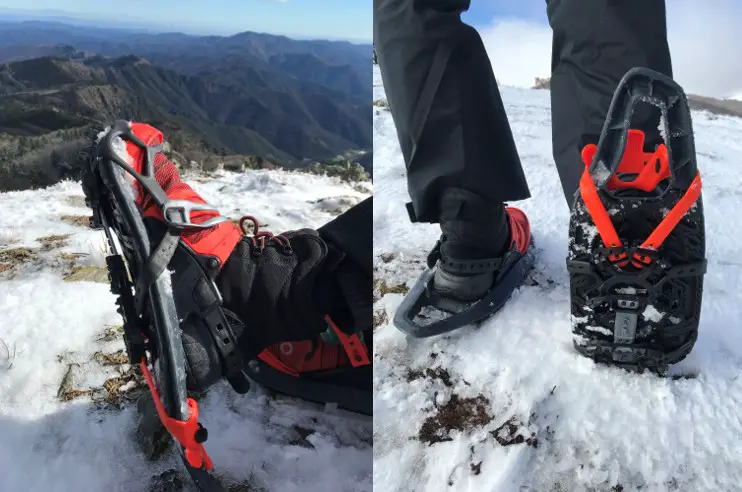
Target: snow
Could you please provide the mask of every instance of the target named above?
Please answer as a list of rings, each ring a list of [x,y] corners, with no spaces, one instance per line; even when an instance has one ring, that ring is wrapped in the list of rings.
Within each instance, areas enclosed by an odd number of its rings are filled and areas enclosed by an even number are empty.
[[[0,253],[20,246],[35,249],[39,256],[20,265],[15,272],[0,272],[0,454],[0,490],[40,492],[99,491],[143,492],[153,476],[171,468],[184,470],[174,450],[155,463],[144,460],[133,439],[136,410],[131,404],[119,408],[99,407],[85,397],[62,403],[56,394],[68,368],[72,364],[75,389],[99,386],[118,371],[126,372],[127,363],[116,369],[94,362],[94,352],[111,353],[124,348],[122,340],[100,341],[100,333],[108,326],[122,324],[107,283],[63,281],[66,264],[59,253],[87,253],[76,261],[76,265],[105,265],[104,234],[59,220],[63,216],[89,216],[79,182],[62,182],[44,190],[0,193]],[[247,395],[236,395],[227,384],[216,384],[200,404],[202,422],[210,432],[206,447],[215,464],[215,473],[228,484],[246,481],[270,491],[372,491],[371,419],[296,400],[271,396],[256,384]],[[275,232],[304,227],[318,227],[333,218],[341,205],[346,208],[370,195],[371,184],[350,185],[333,178],[279,171],[260,170],[241,173],[219,173],[208,179],[193,176],[184,178],[209,202],[234,219],[250,213]],[[53,234],[70,235],[66,244],[44,251],[40,239]],[[313,431],[304,441],[298,433],[300,428]],[[131,384],[123,383],[123,390],[131,389]]]
[[[742,310],[736,296],[742,281],[742,263],[738,259],[742,215],[729,212],[740,208],[742,181],[738,160],[742,152],[742,119],[693,112],[699,166],[704,180],[708,262],[699,339],[690,357],[670,370],[672,374],[699,374],[695,379],[664,379],[598,366],[577,354],[572,346],[566,265],[568,213],[551,155],[549,92],[505,87],[501,90],[533,198],[515,204],[529,215],[539,251],[534,275],[554,281],[521,288],[503,310],[478,328],[466,327],[454,333],[428,339],[408,339],[390,323],[403,295],[389,292],[374,304],[379,322],[375,332],[374,379],[374,488],[388,492],[499,491],[559,492],[602,491],[738,491],[742,482],[742,424],[739,410],[742,403]],[[403,204],[408,201],[404,165],[390,113],[376,106],[374,124],[375,263],[378,279],[389,285],[411,284],[424,267],[425,256],[440,234],[435,225],[409,223]],[[440,420],[450,416],[452,396],[467,402],[444,430]],[[374,100],[386,99],[378,68],[374,74]],[[429,430],[435,427],[443,442],[431,442]]]

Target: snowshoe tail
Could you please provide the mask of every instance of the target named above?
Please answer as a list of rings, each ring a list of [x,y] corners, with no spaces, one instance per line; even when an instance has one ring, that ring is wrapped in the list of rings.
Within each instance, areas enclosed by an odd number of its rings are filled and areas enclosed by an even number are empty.
[[[368,348],[372,334],[370,330],[362,337],[357,334],[345,335],[328,316],[328,334],[333,340],[329,343],[321,337],[316,340],[308,340],[280,343],[266,349],[254,360],[249,361],[246,367],[246,372],[251,379],[277,393],[317,403],[334,405],[344,410],[370,416],[373,412],[372,368]]]
[[[700,175],[697,166],[691,116],[686,96],[682,88],[670,78],[645,68],[634,68],[626,74],[616,89],[599,142],[583,148],[582,157],[586,166],[574,204],[570,220],[570,243],[567,264],[570,277],[573,344],[579,353],[596,361],[634,371],[648,370],[661,374],[690,353],[698,336],[704,274],[706,270],[704,221]],[[653,149],[645,150],[645,133],[631,127],[632,113],[641,102],[659,108],[664,142]]]
[[[118,310],[124,320],[124,338],[130,363],[140,366],[163,425],[179,444],[184,463],[193,480],[203,492],[220,492],[224,490],[210,474],[213,464],[203,446],[208,434],[198,421],[198,405],[188,394],[186,365],[181,336],[181,323],[198,323],[212,332],[224,361],[226,376],[236,391],[243,393],[249,389],[249,381],[243,372],[232,329],[234,324],[220,308],[221,298],[209,275],[209,265],[200,265],[196,257],[180,239],[181,231],[190,228],[208,228],[227,218],[218,217],[203,224],[192,224],[189,211],[209,206],[169,199],[154,177],[154,158],[162,146],[148,146],[134,135],[128,122],[118,120],[107,134],[94,144],[88,156],[89,167],[83,175],[83,183],[88,205],[94,211],[90,226],[104,230],[113,253],[106,258],[112,293],[117,296]],[[167,228],[158,245],[153,245],[143,218],[135,203],[128,179],[136,179],[163,211]],[[141,174],[136,172],[119,152],[121,140],[132,142],[147,152]],[[173,285],[168,268],[178,268],[179,277],[177,285]]]
[[[497,313],[510,298],[515,290],[522,285],[534,263],[533,246],[530,246],[524,255],[515,250],[509,251],[503,260],[505,264],[509,264],[507,271],[487,293],[482,299],[474,302],[464,302],[442,296],[435,291],[433,283],[439,259],[432,261],[429,257],[428,266],[404,298],[394,316],[393,323],[401,331],[415,338],[431,337],[453,331],[465,326],[478,324]]]

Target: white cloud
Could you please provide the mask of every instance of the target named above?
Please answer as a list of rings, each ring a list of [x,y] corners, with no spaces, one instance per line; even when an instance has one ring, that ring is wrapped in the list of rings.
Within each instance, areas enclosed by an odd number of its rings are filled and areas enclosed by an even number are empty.
[[[480,30],[481,37],[487,49],[495,74],[500,82],[505,85],[532,87],[535,77],[548,77],[550,73],[551,43],[551,29],[547,26],[528,21],[516,20],[504,20],[497,22],[493,25]]]
[[[718,97],[725,97],[742,92],[742,55],[739,50],[742,45],[742,30],[739,21],[742,16],[742,7],[737,0],[709,0],[702,2],[695,0],[675,0],[667,2],[668,18],[668,35],[675,79],[684,87],[687,92]],[[490,26],[480,29],[481,35],[487,49],[496,75],[502,84],[528,87],[533,86],[534,78],[550,76],[551,40],[551,30],[547,24],[530,21],[508,19],[496,21]]]

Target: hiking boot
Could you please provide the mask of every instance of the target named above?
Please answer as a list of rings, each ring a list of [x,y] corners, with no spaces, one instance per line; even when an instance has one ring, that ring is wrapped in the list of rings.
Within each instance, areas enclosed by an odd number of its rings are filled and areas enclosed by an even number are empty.
[[[521,210],[499,204],[486,203],[480,198],[462,190],[457,190],[444,196],[442,208],[444,212],[440,223],[442,235],[432,254],[440,261],[434,277],[434,289],[440,296],[460,301],[471,302],[481,299],[508,271],[511,266],[526,253],[530,245],[530,227],[527,217]],[[448,220],[447,215],[455,211],[455,218]]]

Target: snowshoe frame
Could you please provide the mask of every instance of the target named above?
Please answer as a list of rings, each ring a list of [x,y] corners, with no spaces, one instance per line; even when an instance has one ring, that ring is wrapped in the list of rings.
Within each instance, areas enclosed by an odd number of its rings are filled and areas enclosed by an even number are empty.
[[[208,434],[198,421],[198,405],[187,393],[185,357],[181,339],[180,319],[195,315],[211,330],[225,364],[226,376],[236,391],[244,394],[249,388],[249,381],[242,371],[242,364],[229,321],[219,307],[221,299],[213,282],[206,282],[208,268],[198,264],[195,256],[185,251],[179,251],[179,261],[187,262],[187,281],[180,282],[174,291],[167,268],[178,249],[186,249],[180,240],[181,231],[188,229],[205,229],[228,219],[219,216],[201,224],[191,223],[190,210],[215,210],[207,205],[169,199],[154,177],[154,156],[163,149],[161,145],[149,146],[132,133],[130,123],[119,119],[93,148],[88,161],[89,167],[83,175],[83,183],[87,204],[94,211],[90,227],[104,230],[113,254],[106,258],[112,293],[117,296],[118,311],[124,319],[124,338],[130,362],[141,367],[162,423],[179,444],[183,462],[194,483],[204,492],[221,492],[225,490],[210,473],[213,465],[203,447]],[[135,178],[162,211],[168,231],[153,252],[143,219],[123,178],[125,172]],[[141,174],[136,172],[117,151],[113,141],[117,138],[133,143],[143,150],[145,156]],[[177,294],[197,296],[201,302],[189,313],[178,312]]]
[[[440,260],[436,254],[440,246],[440,240],[429,256],[427,267],[404,298],[394,316],[393,323],[399,330],[415,338],[423,338],[435,336],[453,331],[467,325],[477,325],[499,311],[509,299],[515,290],[522,284],[535,261],[532,244],[524,256],[514,250],[507,254],[512,256],[503,258],[503,263],[510,263],[507,271],[491,290],[480,300],[472,303],[462,302],[441,296],[435,292],[433,285],[436,268]],[[451,315],[428,324],[424,324],[416,320],[423,309],[431,307]]]

